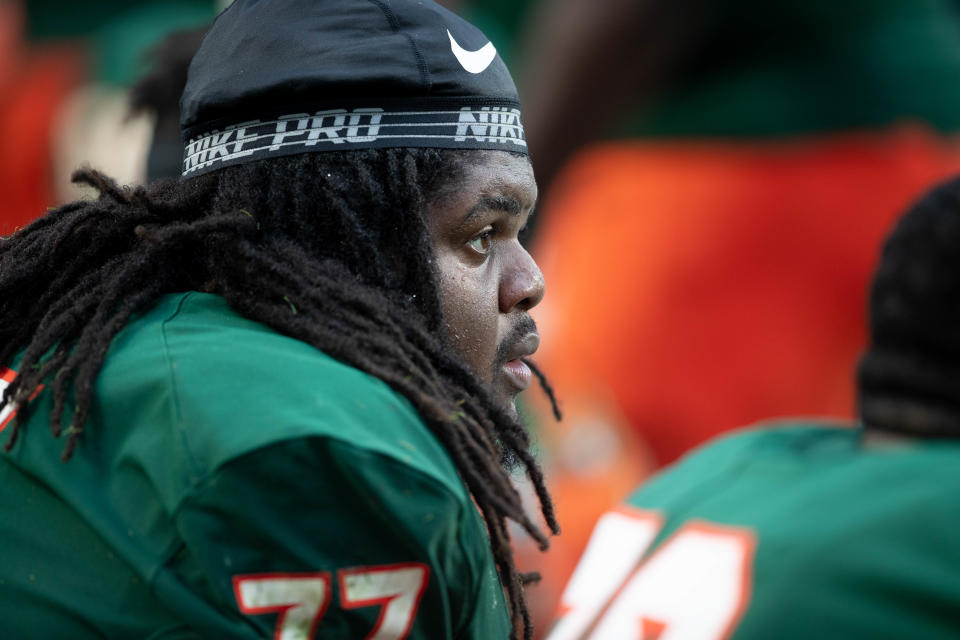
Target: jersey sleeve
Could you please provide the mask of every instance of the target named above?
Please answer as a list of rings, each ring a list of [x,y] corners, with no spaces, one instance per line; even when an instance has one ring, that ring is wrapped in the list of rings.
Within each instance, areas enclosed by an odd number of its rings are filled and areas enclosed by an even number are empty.
[[[482,522],[473,505],[427,474],[392,457],[326,436],[284,440],[251,452],[223,465],[185,500],[175,519],[185,546],[172,569],[201,592],[206,590],[217,609],[249,626],[254,638],[500,638],[509,635],[509,621]]]

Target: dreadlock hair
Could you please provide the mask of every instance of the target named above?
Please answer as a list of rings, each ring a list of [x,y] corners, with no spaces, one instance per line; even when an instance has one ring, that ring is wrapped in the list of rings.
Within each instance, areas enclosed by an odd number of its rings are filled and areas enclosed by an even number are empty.
[[[858,377],[860,413],[866,428],[924,437],[960,437],[960,179],[956,178],[934,188],[912,206],[887,239],[872,286],[869,307],[871,337],[869,346],[859,366]]]
[[[183,181],[158,181],[148,188],[122,189],[104,175],[91,170],[78,170],[73,180],[99,189],[98,200],[63,205],[24,229],[0,241],[0,362],[9,363],[17,351],[24,350],[19,374],[8,387],[0,404],[11,403],[19,410],[6,447],[12,448],[25,424],[29,400],[42,383],[54,394],[50,425],[54,437],[67,436],[62,458],[68,461],[79,443],[92,401],[93,386],[112,339],[134,314],[148,310],[163,294],[195,290],[219,294],[242,315],[317,347],[331,356],[382,379],[409,400],[451,456],[486,523],[493,555],[509,601],[514,637],[532,638],[532,627],[523,592],[524,578],[515,567],[505,520],[514,520],[546,550],[548,538],[525,512],[502,459],[512,460],[524,469],[538,495],[544,520],[555,535],[559,530],[541,470],[529,450],[528,433],[492,396],[445,342],[436,273],[423,212],[430,197],[457,176],[479,151],[420,149],[389,149],[304,154],[248,163]],[[63,415],[70,405],[68,429],[63,429]]]

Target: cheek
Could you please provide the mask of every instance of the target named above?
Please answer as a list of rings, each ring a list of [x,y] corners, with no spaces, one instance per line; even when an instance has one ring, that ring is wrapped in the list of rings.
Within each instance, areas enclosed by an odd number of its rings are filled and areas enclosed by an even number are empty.
[[[483,269],[470,269],[458,264],[445,265],[441,259],[440,294],[448,338],[458,354],[483,381],[491,381],[497,346],[499,314],[496,288],[488,285],[488,279],[483,277]]]

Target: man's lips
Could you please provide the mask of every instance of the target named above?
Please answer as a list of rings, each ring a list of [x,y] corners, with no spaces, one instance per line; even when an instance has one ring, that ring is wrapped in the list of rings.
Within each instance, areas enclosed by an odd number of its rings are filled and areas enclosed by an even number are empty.
[[[525,334],[511,345],[505,352],[505,356],[502,361],[509,361],[529,356],[536,352],[539,346],[540,340],[539,334],[534,330]]]
[[[532,382],[532,372],[528,365],[518,358],[509,361],[502,366],[502,369],[508,382],[518,390],[518,392],[527,389]]]
[[[532,371],[521,359],[533,354],[537,350],[540,340],[538,333],[534,331],[525,335],[507,350],[506,362],[500,367],[509,383],[519,391],[527,389],[532,384]]]

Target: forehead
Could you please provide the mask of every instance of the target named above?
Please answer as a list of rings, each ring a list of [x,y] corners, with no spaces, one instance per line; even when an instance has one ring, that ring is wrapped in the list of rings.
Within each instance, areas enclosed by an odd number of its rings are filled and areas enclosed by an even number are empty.
[[[442,207],[430,207],[433,215],[444,214],[453,215],[463,207],[472,207],[484,200],[505,198],[516,201],[520,211],[532,209],[537,199],[537,189],[531,164],[527,157],[500,151],[483,151],[472,155],[462,168],[459,175],[437,193],[432,204],[442,204]]]

